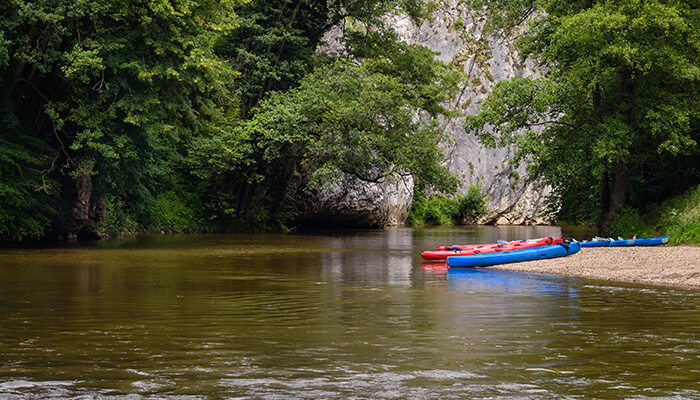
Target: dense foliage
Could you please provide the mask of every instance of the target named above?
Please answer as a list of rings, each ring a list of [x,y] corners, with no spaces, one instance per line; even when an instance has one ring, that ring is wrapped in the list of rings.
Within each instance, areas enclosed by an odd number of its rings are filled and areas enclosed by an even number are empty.
[[[415,226],[458,225],[465,224],[476,224],[478,217],[487,213],[486,204],[488,200],[487,196],[483,193],[481,185],[470,185],[467,194],[458,196],[455,198],[437,194],[430,196],[426,196],[420,191],[415,194],[408,218],[407,219],[407,224]]]
[[[280,208],[292,169],[302,167],[312,173],[312,183],[330,182],[326,179],[345,171],[366,180],[397,179],[407,174],[437,190],[453,190],[455,182],[440,165],[443,156],[436,147],[441,135],[433,123],[414,118],[421,113],[434,116],[446,112],[438,105],[455,85],[455,77],[424,48],[401,45],[382,17],[396,11],[420,18],[421,10],[415,1],[397,0],[288,1],[282,0],[237,1],[151,0],[138,3],[118,0],[6,0],[0,7],[0,241],[89,232],[96,225],[103,231],[121,232],[125,230],[262,229],[283,224],[288,216]],[[333,58],[316,52],[324,34],[341,23],[346,25],[345,50]]]
[[[482,106],[481,114],[467,119],[466,128],[481,133],[482,142],[493,147],[516,143],[519,149],[515,161],[526,161],[535,177],[541,177],[555,188],[553,208],[568,220],[597,220],[600,234],[608,234],[614,215],[627,206],[640,207],[693,186],[700,182],[697,141],[700,137],[700,7],[696,2],[679,0],[621,1],[484,0],[477,2],[499,16],[492,23],[504,25],[520,22],[534,13],[543,15],[533,20],[519,45],[523,57],[532,57],[541,63],[543,74],[541,78],[519,78],[499,83]],[[509,13],[500,14],[505,7]]]
[[[42,236],[64,219],[64,225],[101,213],[93,200],[98,196],[109,196],[114,204],[126,203],[144,222],[153,216],[153,208],[148,206],[158,192],[166,191],[176,185],[172,173],[181,146],[192,137],[226,130],[231,123],[224,115],[234,100],[227,85],[234,79],[233,69],[213,53],[215,38],[233,28],[233,1],[151,1],[139,4],[114,0],[86,1],[59,0],[43,1],[8,0],[0,4],[0,108],[2,112],[0,132],[12,173],[2,175],[3,193],[1,207],[4,211],[0,234],[7,239]]]

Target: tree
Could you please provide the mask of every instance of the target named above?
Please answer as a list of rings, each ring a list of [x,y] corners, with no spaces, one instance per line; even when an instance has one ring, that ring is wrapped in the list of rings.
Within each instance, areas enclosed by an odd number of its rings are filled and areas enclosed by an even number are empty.
[[[559,200],[554,206],[566,208],[573,205],[579,210],[598,208],[597,220],[600,233],[608,235],[612,216],[627,204],[630,185],[642,167],[660,159],[660,154],[686,154],[696,151],[695,138],[700,108],[700,45],[698,9],[694,2],[669,0],[595,1],[582,2],[534,1],[525,3],[546,14],[530,23],[530,29],[518,44],[523,57],[533,56],[540,61],[543,78],[521,78],[500,82],[482,106],[480,114],[466,119],[465,128],[480,133],[483,143],[492,146],[518,144],[517,161],[527,161],[534,176],[543,178],[554,187]],[[488,7],[500,6],[503,1],[484,1]]]
[[[136,3],[123,0],[10,0],[0,3],[0,137],[2,165],[0,169],[0,238],[13,240],[57,234],[95,236],[94,225],[101,219],[130,230],[161,229],[164,200],[208,229],[240,229],[240,219],[247,219],[250,227],[276,211],[287,186],[288,171],[299,162],[320,175],[338,169],[372,180],[384,179],[392,168],[398,173],[413,172],[443,188],[450,181],[438,164],[434,127],[417,121],[419,111],[434,115],[444,112],[439,105],[450,85],[446,68],[423,49],[399,44],[386,22],[386,13],[398,10],[417,17],[421,9],[416,2],[405,0],[288,1],[284,0],[148,0]],[[328,113],[308,103],[322,95],[305,76],[321,79],[327,91],[339,85],[382,110],[382,121],[361,106],[353,116],[348,96],[328,99],[337,114]],[[347,51],[339,57],[353,62],[337,64],[316,52],[324,32],[341,23],[348,23]],[[288,108],[317,125],[317,131],[304,131],[290,140],[290,125],[263,131],[254,125],[277,118],[273,113]],[[398,143],[427,159],[388,153]],[[343,154],[342,160],[335,160],[324,145],[332,145]],[[290,101],[306,102],[306,109],[294,109]],[[349,132],[340,128],[344,123],[355,127]],[[342,81],[335,82],[331,74],[337,72]],[[373,118],[380,126],[367,125]],[[323,65],[334,65],[313,73]]]
[[[341,0],[337,1],[279,0],[253,0],[237,8],[236,28],[220,40],[216,48],[217,53],[227,58],[239,74],[235,90],[241,101],[241,118],[247,118],[251,110],[271,91],[282,91],[295,87],[303,77],[324,62],[317,51],[326,33],[348,21],[359,27],[369,27],[374,31],[390,29],[385,18],[391,12],[402,12],[417,20],[422,14],[421,3],[405,0]]]
[[[18,126],[12,121],[5,120],[0,125],[0,189],[0,241],[18,241],[27,238],[39,238],[57,220],[61,210],[58,195],[58,186],[56,182],[45,175],[45,171],[51,167],[50,149],[42,142],[18,131]],[[6,115],[6,119],[11,117]]]
[[[266,161],[271,162],[280,158],[299,163],[311,172],[311,182],[318,186],[331,185],[338,180],[340,173],[347,173],[367,182],[378,182],[410,175],[434,188],[444,191],[454,190],[455,180],[440,163],[445,159],[438,146],[443,135],[434,120],[426,121],[417,118],[417,114],[428,107],[416,102],[411,91],[398,78],[377,71],[370,65],[358,65],[341,60],[328,67],[320,69],[303,80],[299,88],[283,95],[274,95],[263,104],[246,126],[255,142],[263,149]],[[441,98],[448,93],[443,88]]]
[[[229,84],[233,81],[234,70],[213,52],[213,42],[233,28],[233,1],[154,0],[138,3],[119,0],[51,0],[47,1],[9,0],[0,4],[0,94],[3,132],[11,132],[9,152],[13,164],[26,163],[42,173],[36,178],[14,180],[3,174],[2,184],[26,186],[33,182],[57,182],[51,192],[62,200],[66,228],[73,234],[91,226],[104,210],[103,196],[109,194],[115,203],[129,202],[134,209],[142,206],[160,185],[167,186],[174,164],[184,153],[189,140],[200,135],[215,135],[233,124],[230,114],[237,115]],[[56,214],[43,207],[35,212],[42,223],[30,231],[30,236],[39,237],[47,232],[46,217]],[[15,205],[0,198],[0,208],[14,209]],[[49,191],[37,191],[33,197],[47,199]]]

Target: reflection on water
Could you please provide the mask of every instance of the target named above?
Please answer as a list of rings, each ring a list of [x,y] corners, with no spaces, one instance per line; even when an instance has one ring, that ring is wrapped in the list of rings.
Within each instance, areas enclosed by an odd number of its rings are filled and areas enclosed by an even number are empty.
[[[555,227],[478,228],[331,232],[291,235],[140,236],[81,246],[25,250],[0,250],[0,398],[243,398],[461,399],[466,398],[700,398],[700,292],[620,285],[553,276],[483,269],[450,270],[421,263],[420,251],[448,243],[488,242],[563,234]]]

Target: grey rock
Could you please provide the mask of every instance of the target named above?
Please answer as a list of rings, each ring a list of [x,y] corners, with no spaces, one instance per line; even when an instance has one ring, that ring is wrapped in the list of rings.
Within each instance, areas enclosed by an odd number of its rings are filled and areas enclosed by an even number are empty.
[[[287,208],[296,212],[297,216],[292,223],[298,228],[315,227],[328,227],[375,228],[400,225],[405,222],[412,201],[413,183],[411,178],[398,179],[394,182],[386,181],[379,183],[370,183],[364,182],[351,175],[343,175],[337,186],[319,189],[307,187],[304,175],[297,172],[292,179],[290,194],[286,200]]]

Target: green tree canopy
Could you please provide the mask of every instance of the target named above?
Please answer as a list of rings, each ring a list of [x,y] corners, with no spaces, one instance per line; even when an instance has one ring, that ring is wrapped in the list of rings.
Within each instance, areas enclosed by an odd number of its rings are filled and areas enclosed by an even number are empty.
[[[246,118],[250,112],[270,91],[282,91],[295,87],[304,76],[326,61],[317,51],[326,33],[347,23],[364,32],[390,31],[391,27],[387,25],[386,15],[398,12],[408,15],[416,21],[422,16],[423,6],[421,2],[402,0],[341,0],[337,1],[279,0],[252,0],[236,8],[236,29],[226,34],[216,45],[217,53],[227,58],[239,74],[234,90],[241,101],[241,115]],[[343,40],[352,39],[348,36],[336,38]]]
[[[628,1],[589,1],[581,2],[537,1],[527,2],[528,8],[546,12],[545,16],[534,20],[519,46],[523,57],[532,56],[540,62],[543,73],[542,78],[521,78],[500,82],[482,106],[481,113],[466,119],[465,128],[480,133],[484,143],[494,146],[518,144],[517,161],[527,161],[532,172],[554,187],[559,200],[555,206],[581,213],[597,208],[600,233],[608,233],[612,213],[627,204],[631,184],[645,176],[641,171],[671,156],[696,152],[697,126],[700,109],[700,13],[695,2],[658,0],[648,1],[632,0]],[[504,1],[485,2],[495,13]]]
[[[234,70],[214,53],[213,44],[219,36],[233,29],[233,1],[150,0],[140,3],[116,0],[51,1],[9,0],[0,4],[0,106],[3,114],[1,132],[10,143],[29,143],[35,140],[45,144],[41,153],[32,150],[38,146],[7,147],[6,151],[16,168],[42,172],[40,177],[20,181],[2,180],[16,191],[32,182],[59,182],[51,191],[37,191],[32,197],[44,205],[37,210],[49,208],[53,201],[49,193],[59,193],[68,209],[87,207],[93,193],[109,193],[122,201],[150,198],[158,176],[168,176],[168,160],[178,157],[181,145],[194,136],[214,134],[232,124],[227,115],[235,105],[229,93]],[[22,239],[21,231],[32,237],[41,237],[48,225],[45,216],[59,214],[39,211],[21,219],[36,228],[28,230],[16,225],[19,220],[2,225],[11,238]],[[78,178],[91,182],[78,188],[71,181]],[[3,202],[0,208],[12,208],[11,203]],[[82,201],[74,202],[82,189]]]
[[[319,186],[335,183],[341,172],[351,174],[366,182],[380,182],[387,179],[410,175],[436,189],[446,191],[454,190],[455,180],[440,164],[445,159],[438,146],[443,135],[434,120],[425,121],[418,118],[418,113],[429,107],[416,100],[417,93],[430,90],[417,81],[415,92],[397,77],[378,71],[372,63],[358,65],[351,62],[340,61],[315,72],[302,81],[299,88],[283,94],[274,95],[263,104],[246,126],[257,145],[263,149],[265,158],[269,163],[280,158],[295,160],[311,171],[311,182]],[[448,94],[437,82],[426,85],[440,87],[439,96],[429,99],[433,107]]]
[[[455,191],[456,180],[443,165],[445,158],[438,144],[445,138],[433,117],[450,113],[440,105],[455,89],[459,78],[423,47],[395,44],[395,50],[360,63],[355,60],[339,60],[318,69],[301,80],[297,88],[273,93],[252,110],[252,117],[242,122],[234,131],[215,141],[201,140],[190,156],[193,173],[212,183],[218,190],[207,190],[201,194],[208,199],[218,220],[239,216],[243,209],[267,204],[272,218],[279,211],[293,174],[297,172],[309,173],[309,184],[317,187],[334,185],[343,172],[367,182],[381,182],[411,176],[424,187],[445,192]],[[226,149],[224,153],[216,152],[216,147]]]
[[[435,116],[446,112],[439,105],[454,84],[454,76],[424,48],[400,44],[387,22],[386,13],[400,12],[419,19],[422,3],[405,0],[290,1],[286,0],[147,0],[139,3],[122,0],[8,0],[0,3],[0,112],[0,240],[41,238],[57,227],[69,234],[84,232],[107,213],[106,223],[132,230],[159,229],[166,223],[217,229],[248,227],[276,223],[271,221],[288,186],[289,171],[300,164],[313,173],[315,183],[342,170],[372,182],[407,173],[440,189],[449,189],[454,182],[440,165],[439,133],[433,122],[421,122],[420,115]],[[342,22],[347,27],[342,62],[316,52],[324,34]]]

